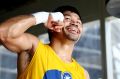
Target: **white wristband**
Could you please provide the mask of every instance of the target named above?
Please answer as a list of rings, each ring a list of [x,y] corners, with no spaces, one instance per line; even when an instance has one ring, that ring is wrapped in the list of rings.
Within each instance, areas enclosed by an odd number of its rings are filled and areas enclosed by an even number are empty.
[[[47,22],[49,14],[48,12],[39,12],[31,14],[35,17],[36,21],[36,26],[38,24]]]
[[[36,26],[38,24],[47,22],[49,14],[49,13],[47,12],[39,12],[31,14],[35,17],[36,21]],[[50,13],[52,15],[54,21],[59,21],[57,20],[62,21],[64,20],[64,17],[62,13],[60,12],[52,12],[54,13]]]
[[[62,13],[60,12],[55,12],[50,14],[52,15],[54,21],[59,21],[57,20],[62,21],[64,20],[64,17]]]

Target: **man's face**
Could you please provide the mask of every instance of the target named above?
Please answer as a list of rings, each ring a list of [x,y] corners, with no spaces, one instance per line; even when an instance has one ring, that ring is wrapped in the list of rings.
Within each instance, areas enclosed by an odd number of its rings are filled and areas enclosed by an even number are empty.
[[[79,40],[79,39],[81,35],[82,30],[83,28],[82,23],[79,16],[75,13],[70,11],[66,11],[63,13],[64,17],[64,25],[65,25],[62,30],[63,30],[64,35],[70,40],[75,41]]]

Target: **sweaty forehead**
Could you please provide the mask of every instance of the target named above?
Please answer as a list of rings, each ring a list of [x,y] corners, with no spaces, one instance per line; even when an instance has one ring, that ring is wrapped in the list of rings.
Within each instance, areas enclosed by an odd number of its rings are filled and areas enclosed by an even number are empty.
[[[74,16],[78,18],[79,19],[80,19],[79,15],[77,13],[69,11],[66,11],[62,13],[64,14],[62,15],[67,16]]]

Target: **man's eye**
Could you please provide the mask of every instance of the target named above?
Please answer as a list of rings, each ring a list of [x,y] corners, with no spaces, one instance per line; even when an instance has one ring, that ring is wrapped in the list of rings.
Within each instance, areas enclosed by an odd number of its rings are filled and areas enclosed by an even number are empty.
[[[79,24],[81,24],[81,22],[79,21],[76,22]]]
[[[70,21],[72,19],[68,18],[65,18],[65,20]]]
[[[77,21],[78,24],[81,24],[79,23],[81,22]]]

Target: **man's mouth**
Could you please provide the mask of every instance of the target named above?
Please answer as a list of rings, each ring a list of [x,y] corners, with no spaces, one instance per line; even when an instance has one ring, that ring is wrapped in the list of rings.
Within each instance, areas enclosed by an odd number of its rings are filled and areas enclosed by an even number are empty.
[[[68,32],[69,32],[73,34],[80,34],[80,29],[79,31],[78,27],[74,26],[68,26],[67,28]]]

